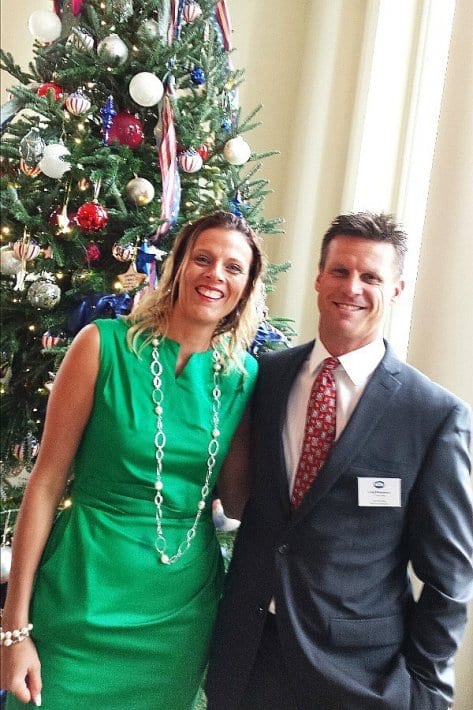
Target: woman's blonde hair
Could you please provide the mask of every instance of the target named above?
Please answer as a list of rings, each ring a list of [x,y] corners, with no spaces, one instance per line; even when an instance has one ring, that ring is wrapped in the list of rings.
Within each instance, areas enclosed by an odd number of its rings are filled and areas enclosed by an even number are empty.
[[[179,296],[179,287],[182,274],[188,263],[191,252],[199,236],[203,231],[214,228],[220,228],[239,232],[244,235],[252,251],[252,260],[250,265],[247,283],[242,297],[236,307],[224,318],[218,324],[214,332],[212,342],[220,347],[227,360],[231,360],[241,366],[237,353],[251,344],[263,313],[263,291],[262,276],[264,260],[257,235],[245,220],[229,212],[218,211],[209,215],[204,216],[184,227],[177,236],[171,253],[167,258],[156,290],[151,290],[140,300],[126,319],[130,325],[127,337],[130,346],[136,352],[153,339],[157,332],[165,335],[169,324],[170,316]],[[139,348],[138,342],[144,335]]]

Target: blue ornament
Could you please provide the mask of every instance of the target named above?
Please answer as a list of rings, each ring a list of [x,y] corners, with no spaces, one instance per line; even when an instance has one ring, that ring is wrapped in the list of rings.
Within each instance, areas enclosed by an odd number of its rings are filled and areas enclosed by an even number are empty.
[[[98,318],[117,318],[121,315],[127,315],[131,309],[131,298],[128,293],[116,294],[92,294],[84,299],[69,316],[67,323],[67,333],[71,338],[75,335],[86,325]]]
[[[230,212],[232,212],[235,216],[240,217],[244,217],[244,204],[242,201],[240,193],[237,193],[234,198],[231,199],[228,203],[228,207]]]
[[[197,85],[201,85],[205,83],[206,79],[205,73],[204,72],[202,68],[198,67],[198,68],[193,69],[191,73],[191,79],[193,83]]]
[[[100,113],[102,117],[103,134],[102,145],[108,145],[108,139],[109,131],[111,127],[113,120],[117,113],[113,96],[110,95],[107,99],[105,105],[100,109]]]
[[[281,331],[270,324],[268,320],[262,320],[259,325],[254,339],[248,349],[250,353],[256,357],[260,354],[267,352],[289,348],[291,345],[289,341]]]
[[[232,122],[230,118],[229,117],[225,117],[222,122],[221,125],[222,129],[223,129],[228,132],[231,131],[232,127]]]

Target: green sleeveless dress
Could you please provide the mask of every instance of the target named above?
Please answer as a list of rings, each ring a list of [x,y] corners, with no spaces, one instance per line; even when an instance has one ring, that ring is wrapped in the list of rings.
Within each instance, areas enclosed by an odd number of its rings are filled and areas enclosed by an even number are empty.
[[[151,346],[144,347],[139,358],[126,346],[126,322],[119,320],[96,320],[101,339],[100,366],[93,411],[75,459],[72,505],[58,515],[39,567],[31,605],[32,636],[39,653],[43,676],[42,710],[117,710],[189,710],[192,706],[205,668],[210,637],[223,578],[223,565],[208,502],[189,550],[173,565],[163,565],[155,548],[156,512],[154,501],[156,472],[154,439],[156,422],[152,401]],[[213,376],[211,351],[193,354],[180,375],[174,376],[179,344],[164,338],[160,346],[160,359],[163,366],[163,421],[166,438],[162,477],[166,488],[162,523],[169,556],[174,553],[193,523],[206,473],[211,424]],[[220,446],[213,476],[215,480],[256,381],[257,362],[245,353],[246,378],[236,369],[221,375]],[[9,696],[7,710],[26,707]]]

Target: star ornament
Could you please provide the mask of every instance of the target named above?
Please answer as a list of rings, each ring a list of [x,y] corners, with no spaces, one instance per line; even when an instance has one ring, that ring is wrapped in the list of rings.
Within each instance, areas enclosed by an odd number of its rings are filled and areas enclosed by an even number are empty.
[[[130,291],[135,289],[144,283],[147,279],[146,274],[141,273],[137,271],[134,263],[130,263],[128,270],[122,274],[118,275],[117,278],[120,283],[122,288],[126,291]]]

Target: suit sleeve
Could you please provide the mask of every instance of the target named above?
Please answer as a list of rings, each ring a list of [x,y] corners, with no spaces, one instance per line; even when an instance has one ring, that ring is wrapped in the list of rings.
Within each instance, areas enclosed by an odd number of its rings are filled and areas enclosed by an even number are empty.
[[[467,604],[473,593],[473,511],[470,466],[471,411],[462,403],[457,403],[450,410],[427,448],[422,467],[410,497],[409,528],[411,559],[414,571],[423,584],[422,592],[409,617],[405,654],[408,668],[413,679],[413,686],[423,686],[433,692],[432,700],[441,698],[448,704],[453,700],[453,657],[461,641],[467,620]]]

